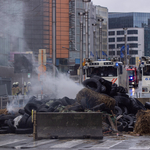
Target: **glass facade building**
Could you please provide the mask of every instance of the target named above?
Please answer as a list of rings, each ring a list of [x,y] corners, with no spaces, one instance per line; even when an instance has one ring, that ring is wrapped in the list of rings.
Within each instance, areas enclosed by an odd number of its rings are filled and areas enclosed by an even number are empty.
[[[143,13],[134,12],[130,13],[109,13],[109,29],[124,28],[144,28],[144,55],[149,56],[150,56],[150,13]]]

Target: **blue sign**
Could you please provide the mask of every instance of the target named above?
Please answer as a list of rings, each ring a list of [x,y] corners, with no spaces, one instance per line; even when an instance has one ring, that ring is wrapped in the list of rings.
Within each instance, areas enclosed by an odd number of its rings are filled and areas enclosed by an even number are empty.
[[[146,82],[148,80],[150,80],[150,78],[145,78]]]

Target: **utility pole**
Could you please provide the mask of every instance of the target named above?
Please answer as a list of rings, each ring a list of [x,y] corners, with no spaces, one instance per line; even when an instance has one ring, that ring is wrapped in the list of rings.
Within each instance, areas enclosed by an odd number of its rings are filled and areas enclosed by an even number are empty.
[[[124,59],[125,63],[125,66],[128,65],[127,54],[127,28],[123,28],[124,32],[125,44],[125,61]]]
[[[56,74],[56,67],[55,69],[56,65],[56,0],[52,0],[52,55],[53,69],[53,75],[55,78]]]
[[[101,18],[99,20],[98,18],[99,24],[99,57],[101,60],[102,56],[102,23],[104,20],[105,19]]]
[[[91,0],[83,0],[81,1],[86,2],[85,16],[85,27],[86,41],[86,58],[89,58],[89,54],[88,43],[88,2],[91,2]]]
[[[92,23],[93,29],[93,48],[94,58],[95,62],[97,60],[96,53],[96,45],[95,47],[96,41],[95,43],[96,37],[96,33],[95,35],[96,31],[96,28],[97,24],[95,22],[93,25]]]
[[[80,15],[80,76],[79,83],[81,84],[83,80],[83,63],[82,65],[83,61],[83,15],[85,15],[85,13],[81,12],[77,13]]]

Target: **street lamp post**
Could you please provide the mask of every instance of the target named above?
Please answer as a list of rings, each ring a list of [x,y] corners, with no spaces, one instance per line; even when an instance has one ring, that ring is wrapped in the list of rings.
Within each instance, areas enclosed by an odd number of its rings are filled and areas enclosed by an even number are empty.
[[[125,61],[124,59],[125,63],[125,66],[128,65],[127,54],[127,28],[123,28],[124,32],[125,44]]]
[[[97,60],[96,55],[96,48],[95,46],[96,42],[95,44],[96,35],[95,37],[96,29],[95,27],[98,25],[95,23],[91,25],[94,27],[93,32],[93,50],[94,56],[94,60]]]
[[[56,74],[56,67],[55,69],[56,63],[56,1],[54,0],[52,2],[52,61],[54,66],[53,67],[53,75],[55,78]]]
[[[86,58],[89,58],[89,54],[88,45],[88,7],[87,8],[86,6],[85,13],[85,26],[86,26],[85,30],[86,36]],[[89,1],[90,2],[92,1],[90,0],[83,0],[81,1],[86,2],[87,6],[88,6]]]
[[[99,31],[99,57],[101,60],[102,56],[102,23],[104,20],[105,19],[101,18],[97,20],[100,22]]]
[[[82,66],[83,60],[83,15],[85,15],[85,13],[81,12],[79,12],[78,15],[80,15],[80,74],[79,83],[81,84],[83,80],[83,64]]]

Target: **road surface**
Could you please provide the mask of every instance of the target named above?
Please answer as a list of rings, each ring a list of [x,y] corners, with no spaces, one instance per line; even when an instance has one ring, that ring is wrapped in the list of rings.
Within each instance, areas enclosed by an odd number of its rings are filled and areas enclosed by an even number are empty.
[[[79,139],[72,139],[66,140],[68,139],[63,140],[55,139],[46,139],[35,141],[33,141],[33,139],[32,135],[26,135],[10,134],[6,134],[4,135],[0,135],[0,150],[8,150],[21,149],[28,150],[26,149],[35,150],[81,150],[104,150],[108,149],[115,150],[150,150],[150,141],[149,143],[150,136],[132,136],[128,134],[129,135],[116,136],[118,135],[108,136],[103,136],[105,137],[101,140],[97,140]]]

